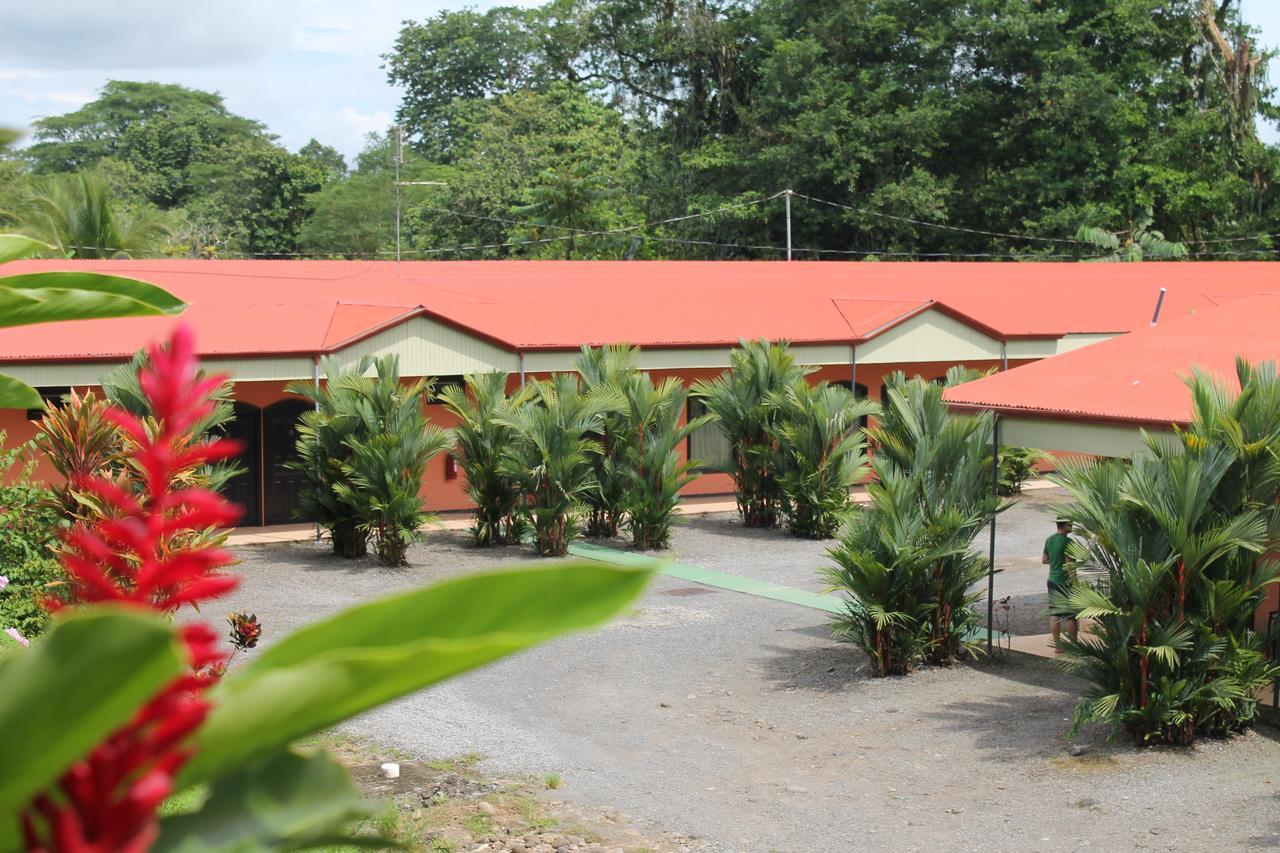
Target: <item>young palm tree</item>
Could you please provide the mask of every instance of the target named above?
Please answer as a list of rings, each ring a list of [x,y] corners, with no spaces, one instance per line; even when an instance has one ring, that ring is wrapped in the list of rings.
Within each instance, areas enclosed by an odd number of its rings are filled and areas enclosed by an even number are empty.
[[[469,497],[475,505],[475,523],[471,529],[475,544],[481,547],[515,544],[520,538],[519,507],[521,493],[514,480],[498,471],[504,450],[518,438],[506,419],[528,402],[531,389],[527,386],[509,396],[506,391],[507,374],[494,372],[466,376],[465,387],[450,386],[439,392],[439,398],[460,422],[453,430],[456,442],[453,453],[466,478]]]
[[[788,528],[794,536],[817,539],[832,538],[840,528],[850,507],[849,488],[867,473],[865,449],[866,445],[860,419],[878,413],[878,407],[869,401],[857,400],[848,389],[823,383],[813,387],[801,382],[766,398],[782,415],[770,428],[770,433],[778,448],[781,461],[781,485],[788,504]]]
[[[814,369],[797,365],[786,343],[772,344],[761,340],[744,342],[731,354],[731,368],[719,377],[694,383],[693,394],[703,398],[709,411],[716,416],[732,447],[733,461],[724,471],[733,477],[738,508],[746,527],[775,527],[785,513],[786,499],[780,483],[780,466],[776,443],[770,431],[780,417],[779,409],[769,404],[768,398],[803,380]]]
[[[298,459],[288,465],[306,476],[311,486],[300,493],[300,508],[329,530],[335,552],[348,557],[361,555],[372,538],[377,558],[386,565],[400,565],[419,528],[431,519],[423,509],[420,493],[428,461],[451,445],[450,433],[427,423],[424,406],[427,390],[434,381],[428,378],[406,385],[401,382],[396,356],[377,359],[364,358],[348,371],[341,371],[331,359],[323,364],[329,382],[318,388],[307,382],[291,383],[286,389],[318,404],[316,410],[303,413],[299,428]],[[364,376],[372,366],[377,376]]]
[[[622,524],[631,480],[626,466],[622,435],[627,426],[622,412],[605,412],[599,429],[593,434],[600,444],[601,452],[592,456],[596,484],[582,497],[589,508],[586,526],[587,536],[614,537]],[[580,376],[582,388],[589,393],[593,391],[607,393],[610,389],[621,394],[638,373],[633,363],[640,350],[625,344],[592,348],[584,346],[574,365]]]
[[[1176,433],[1174,442],[1148,439],[1146,453],[1132,462],[1065,463],[1059,477],[1074,499],[1066,514],[1084,534],[1084,554],[1108,570],[1108,591],[1075,585],[1064,603],[1096,624],[1076,641],[1062,640],[1064,666],[1091,683],[1076,713],[1073,732],[1095,719],[1127,732],[1139,743],[1189,744],[1198,736],[1227,734],[1251,724],[1257,713],[1256,695],[1280,670],[1262,656],[1262,640],[1251,627],[1266,585],[1275,581],[1278,565],[1268,555],[1279,545],[1276,502],[1280,494],[1280,387],[1273,365],[1255,367],[1240,361],[1236,369],[1241,390],[1237,395],[1197,370],[1189,380],[1195,414],[1191,427]]]
[[[74,174],[50,176],[34,180],[27,196],[19,201],[13,214],[17,228],[27,235],[56,247],[61,256],[83,259],[124,258],[160,250],[170,232],[160,213],[145,210],[127,211],[113,199],[107,183],[94,173],[81,171]]]
[[[877,674],[901,674],[921,661],[944,665],[975,649],[970,634],[978,619],[972,606],[980,595],[974,585],[987,573],[987,560],[972,550],[973,538],[1004,506],[992,492],[989,470],[992,422],[989,416],[971,417],[952,414],[942,400],[942,388],[925,380],[897,378],[892,382],[880,424],[871,431],[883,450],[875,458],[876,482],[868,487],[871,504],[851,522],[829,553],[836,565],[823,574],[833,589],[847,592],[851,599],[833,625],[835,637],[858,644],[872,657]]]
[[[715,416],[706,415],[682,424],[681,419],[686,409],[689,393],[676,378],[669,378],[655,385],[649,377],[638,373],[630,376],[625,391],[626,408],[621,414],[627,438],[623,447],[624,468],[628,481],[625,500],[626,524],[636,547],[646,550],[666,548],[669,544],[671,528],[675,520],[680,490],[697,478],[698,460],[687,459],[681,462],[679,449],[693,431],[713,421]]]
[[[575,376],[560,374],[551,379],[531,383],[532,401],[499,420],[515,432],[516,440],[507,447],[499,464],[499,472],[517,484],[523,492],[522,512],[532,525],[537,552],[545,556],[561,556],[566,553],[569,542],[580,534],[586,508],[583,497],[595,486],[592,456],[601,452],[599,443],[593,436],[600,431],[605,413],[622,409],[622,400],[616,389],[602,388],[581,394]]]

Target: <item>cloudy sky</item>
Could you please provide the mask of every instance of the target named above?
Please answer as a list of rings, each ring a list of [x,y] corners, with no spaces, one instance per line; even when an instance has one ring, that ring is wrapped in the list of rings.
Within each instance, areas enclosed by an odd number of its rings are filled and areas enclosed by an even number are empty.
[[[295,150],[314,136],[352,157],[361,147],[364,135],[388,126],[399,96],[386,82],[379,56],[391,47],[403,18],[422,19],[446,8],[497,6],[496,0],[421,0],[412,3],[389,0],[220,0],[198,4],[169,0],[118,0],[109,4],[94,0],[40,0],[11,4],[0,30],[0,126],[26,127],[35,118],[69,111],[92,99],[98,89],[109,79],[154,80],[221,92],[233,112],[263,121],[289,147]],[[1246,18],[1262,29],[1264,44],[1280,47],[1280,3],[1275,0],[1241,0]],[[538,0],[505,0],[506,4],[535,5]],[[1269,139],[1280,138],[1275,129],[1266,129]]]

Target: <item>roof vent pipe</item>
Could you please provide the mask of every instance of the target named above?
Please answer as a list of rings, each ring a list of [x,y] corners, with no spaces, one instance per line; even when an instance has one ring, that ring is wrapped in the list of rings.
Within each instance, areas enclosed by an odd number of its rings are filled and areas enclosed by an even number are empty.
[[[1165,287],[1161,287],[1151,322],[1152,327],[1156,326],[1160,315],[1162,306],[1167,290]]]

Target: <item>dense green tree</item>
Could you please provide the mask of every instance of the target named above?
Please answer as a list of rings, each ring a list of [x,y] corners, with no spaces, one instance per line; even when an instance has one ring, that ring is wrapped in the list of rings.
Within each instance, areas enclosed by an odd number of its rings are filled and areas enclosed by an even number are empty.
[[[346,177],[348,171],[346,161],[342,154],[332,147],[321,143],[313,137],[309,142],[299,149],[298,156],[313,166],[322,176],[323,181],[327,184],[339,181]]]
[[[110,80],[103,88],[98,98],[68,114],[48,117],[35,122],[34,143],[24,151],[36,173],[58,173],[96,166],[102,159],[113,158],[130,164],[149,181],[147,191],[151,201],[165,208],[183,204],[198,189],[200,166],[216,158],[215,152],[227,145],[248,139],[269,139],[261,123],[228,112],[220,95],[170,84]]]

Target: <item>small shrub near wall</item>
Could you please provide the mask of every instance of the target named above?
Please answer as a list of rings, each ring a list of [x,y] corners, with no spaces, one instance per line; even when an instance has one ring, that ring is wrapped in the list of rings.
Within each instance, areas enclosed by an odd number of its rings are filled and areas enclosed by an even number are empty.
[[[22,449],[16,448],[0,452],[0,575],[8,579],[0,591],[0,630],[12,629],[28,640],[42,633],[49,617],[40,601],[47,597],[57,597],[64,588],[62,571],[54,556],[62,521],[52,492],[31,482],[31,464],[18,469]]]

